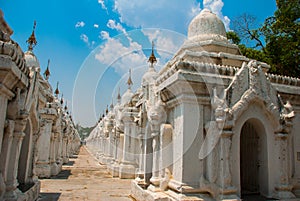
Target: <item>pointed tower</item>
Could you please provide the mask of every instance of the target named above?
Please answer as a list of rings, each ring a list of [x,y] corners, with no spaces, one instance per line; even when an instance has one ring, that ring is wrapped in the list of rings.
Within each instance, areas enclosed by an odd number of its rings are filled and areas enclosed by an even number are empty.
[[[117,100],[117,104],[120,104],[121,102],[120,88],[120,86],[118,90]]]
[[[59,98],[58,97],[59,92],[60,93],[58,88],[59,82],[57,82],[57,84],[55,92],[55,97]]]
[[[129,69],[129,77],[127,81],[128,89],[132,89],[131,88],[133,84],[131,77],[131,69]]]
[[[60,102],[62,106],[64,102],[63,98],[63,94],[62,94]]]
[[[33,52],[33,48],[36,46],[37,42],[35,35],[36,21],[34,21],[33,30],[31,35],[30,36],[26,41],[26,42],[28,45],[28,49],[25,53],[24,55],[26,63],[26,67],[32,69],[34,69],[39,72],[40,70],[40,66],[39,62],[37,58],[34,54]]]
[[[123,95],[121,99],[122,99],[122,105],[124,105],[128,103],[129,103],[129,102],[131,99],[133,95],[133,93],[131,89],[131,88],[133,84],[131,77],[131,69],[129,69],[129,76],[127,82],[128,88],[127,90]]]
[[[50,73],[49,67],[50,65],[50,59],[48,59],[48,62],[47,67],[44,73],[43,74],[46,81],[48,81],[49,78],[51,74]]]
[[[33,29],[32,33],[29,38],[28,38],[26,42],[28,43],[28,51],[33,51],[33,48],[36,46],[37,42],[35,35],[36,21],[34,21]]]

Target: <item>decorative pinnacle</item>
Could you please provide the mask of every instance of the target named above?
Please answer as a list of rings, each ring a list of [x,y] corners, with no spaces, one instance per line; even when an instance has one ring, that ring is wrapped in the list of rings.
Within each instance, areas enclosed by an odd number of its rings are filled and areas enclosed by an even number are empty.
[[[67,105],[67,100],[64,108],[66,112],[68,108]]]
[[[34,21],[34,23],[33,30],[31,35],[26,42],[28,43],[28,50],[31,51],[32,51],[35,46],[36,46],[37,42],[36,38],[35,37],[35,31],[36,25],[36,21]]]
[[[63,99],[63,94],[62,94],[60,102],[62,106],[64,102]]]
[[[152,41],[152,51],[150,56],[148,60],[148,61],[151,65],[152,67],[153,65],[153,64],[157,62],[157,60],[154,54],[154,41]]]
[[[57,84],[55,92],[56,97],[58,97],[59,91],[58,87],[59,83],[58,81]]]
[[[50,59],[48,59],[48,64],[46,69],[44,73],[44,77],[48,82],[48,80],[50,76],[50,72],[49,68],[50,64]]]
[[[113,103],[113,99],[112,102],[110,106],[110,110],[112,111],[114,106]]]
[[[120,88],[119,86],[117,98],[118,102],[121,100],[120,89]]]
[[[129,77],[127,81],[128,88],[130,89],[133,84],[131,77],[131,69],[129,69]]]

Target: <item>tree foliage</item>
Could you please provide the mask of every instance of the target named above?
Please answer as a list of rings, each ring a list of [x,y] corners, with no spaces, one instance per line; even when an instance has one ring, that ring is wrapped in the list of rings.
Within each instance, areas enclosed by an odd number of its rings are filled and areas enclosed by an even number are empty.
[[[273,16],[266,19],[263,25],[257,26],[256,22],[254,17],[245,13],[233,22],[235,32],[242,40],[247,39],[254,42],[255,46],[251,48],[249,48],[244,45],[240,45],[241,51],[245,56],[266,62],[271,65],[271,72],[291,76],[300,77],[300,0],[276,0],[277,8]]]

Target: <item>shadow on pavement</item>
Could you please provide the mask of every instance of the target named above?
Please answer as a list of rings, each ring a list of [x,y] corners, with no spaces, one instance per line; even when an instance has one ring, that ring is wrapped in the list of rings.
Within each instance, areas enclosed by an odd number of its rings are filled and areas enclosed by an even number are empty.
[[[54,176],[53,176],[49,179],[68,179],[71,174],[71,170],[62,170],[58,175]]]
[[[39,197],[37,201],[58,201],[61,194],[62,193],[40,193]]]
[[[69,161],[69,162],[62,165],[66,166],[73,166],[75,162],[76,161]]]

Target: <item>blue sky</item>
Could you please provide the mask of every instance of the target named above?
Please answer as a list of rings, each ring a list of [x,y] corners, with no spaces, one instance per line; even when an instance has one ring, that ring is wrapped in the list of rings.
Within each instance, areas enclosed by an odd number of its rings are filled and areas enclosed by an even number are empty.
[[[12,39],[19,43],[24,52],[28,49],[25,42],[32,32],[33,23],[35,19],[37,23],[35,32],[38,43],[34,51],[39,60],[43,73],[47,65],[47,60],[50,59],[51,83],[54,89],[58,80],[60,90],[68,103],[68,107],[74,117],[75,121],[85,126],[93,126],[108,104],[114,101],[119,87],[122,94],[126,89],[126,80],[128,76],[128,69],[131,68],[134,85],[133,89],[139,88],[141,76],[147,69],[147,59],[151,50],[151,41],[154,41],[157,49],[155,52],[159,60],[157,67],[158,71],[177,50],[185,39],[189,22],[196,15],[205,7],[210,9],[222,19],[227,29],[231,28],[230,20],[244,13],[248,13],[257,17],[258,23],[262,23],[266,17],[272,16],[276,8],[275,0],[222,0],[162,0],[158,1],[142,0],[117,0],[113,1],[103,0],[79,0],[75,1],[65,0],[40,1],[36,0],[28,1],[16,0],[12,1],[0,0],[1,9],[7,22],[14,31]]]

